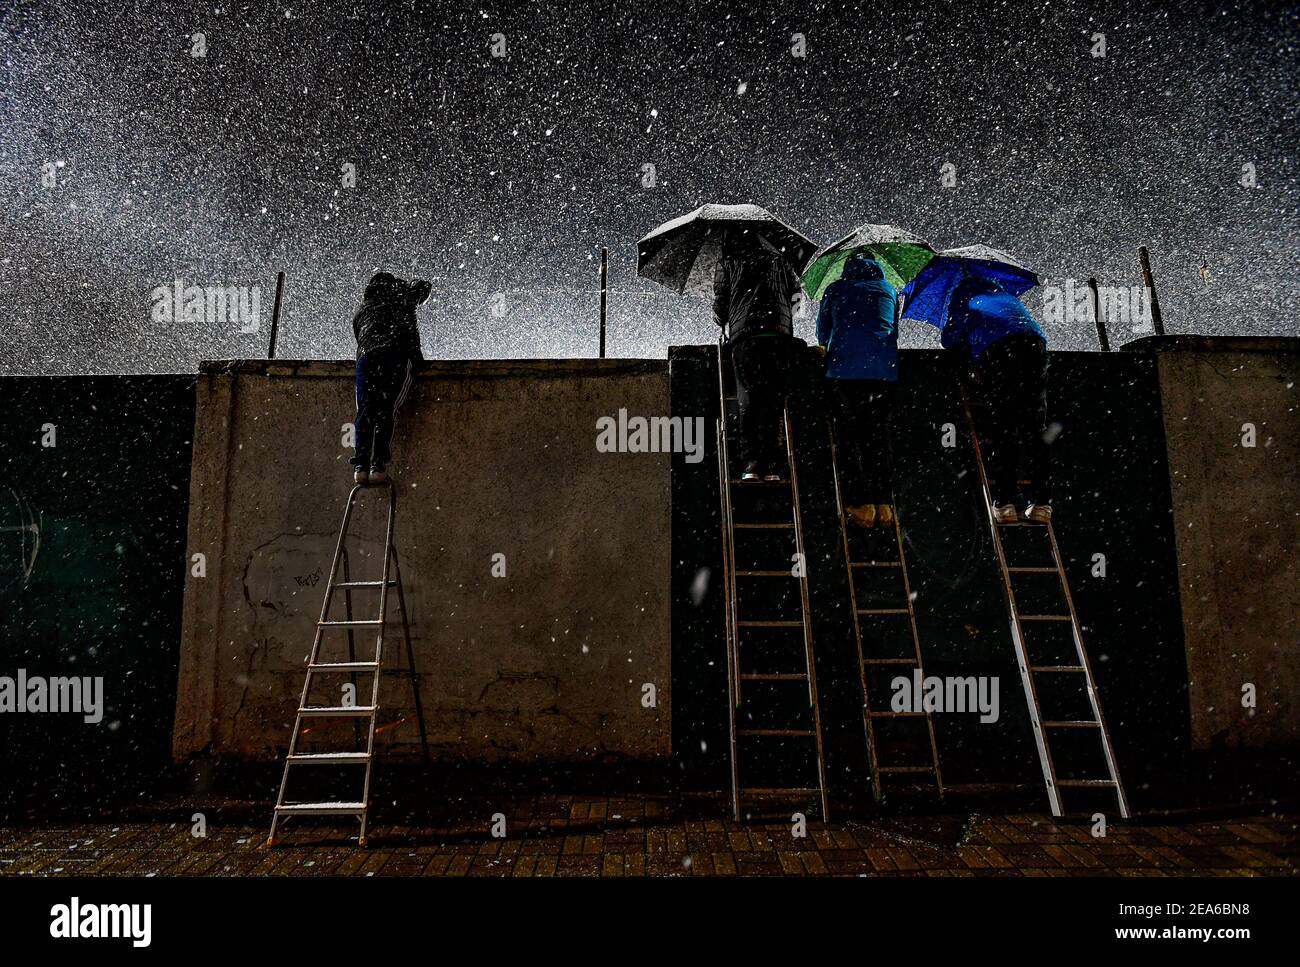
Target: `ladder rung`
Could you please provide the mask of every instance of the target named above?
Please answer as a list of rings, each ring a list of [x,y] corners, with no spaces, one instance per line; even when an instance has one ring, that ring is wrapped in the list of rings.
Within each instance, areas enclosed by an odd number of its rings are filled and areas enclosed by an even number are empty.
[[[927,713],[923,711],[905,711],[901,712],[891,711],[868,711],[869,717],[875,718],[898,717],[924,717]]]
[[[758,620],[741,620],[736,622],[738,627],[803,627],[803,621],[787,620],[761,621]]]
[[[934,769],[930,766],[882,766],[877,768],[877,772],[882,774],[887,773],[910,773],[914,774],[925,773],[933,773]]]
[[[330,627],[344,628],[355,627],[376,627],[384,624],[383,619],[348,619],[350,620],[318,621],[318,626],[323,628]]]
[[[793,529],[794,523],[763,523],[739,522],[732,525],[734,529],[760,530],[769,529]]]
[[[775,480],[757,479],[746,480],[738,478],[731,478],[728,482],[733,485],[747,485],[765,484],[769,485],[784,484],[788,484],[789,480],[784,478]]]
[[[374,714],[378,709],[373,706],[320,706],[318,707],[304,707],[299,709],[299,714],[305,717],[364,717]]]
[[[1048,573],[1055,574],[1059,573],[1058,569],[1054,567],[1036,566],[1008,566],[1006,571],[1014,573]]]
[[[739,791],[741,795],[812,795],[821,793],[818,788],[792,787],[741,787]]]
[[[868,658],[863,660],[862,664],[866,665],[873,664],[901,664],[918,665],[917,659],[911,658]]]
[[[743,673],[738,677],[743,681],[803,681],[807,680],[807,675],[798,673]]]
[[[907,608],[894,608],[892,609],[856,609],[856,613],[868,615],[891,615],[898,614],[905,615],[910,613]]]
[[[385,584],[381,581],[342,581],[331,585],[336,589],[368,589],[372,588],[377,589]],[[388,580],[387,587],[396,587],[396,580]]]
[[[895,561],[873,561],[869,562],[850,562],[850,567],[892,567],[896,568],[901,566],[899,562]]]
[[[274,810],[280,814],[317,815],[360,815],[366,813],[366,804],[358,802],[319,802],[315,803],[300,803],[277,805]]]
[[[738,571],[734,572],[736,577],[780,577],[791,578],[796,577],[788,570],[750,570],[746,571]]]
[[[1082,666],[1056,665],[1054,666],[1031,666],[1031,671],[1037,673],[1042,672],[1047,673],[1084,672],[1087,670]]]
[[[1020,621],[1069,621],[1072,619],[1067,615],[1018,615]]]
[[[1113,780],[1107,779],[1091,779],[1087,780],[1057,780],[1056,785],[1060,787],[1113,787],[1118,784]]]
[[[326,671],[333,672],[360,672],[374,671],[380,668],[380,662],[338,662],[336,663],[323,663],[309,664],[308,669],[314,672]]]
[[[787,737],[813,737],[815,733],[811,730],[785,729],[737,729],[736,736]]]
[[[1044,721],[1040,724],[1045,728],[1100,728],[1099,722],[1084,720],[1056,720],[1054,721]]]
[[[291,764],[310,764],[317,765],[340,764],[363,764],[370,761],[372,757],[370,753],[362,752],[343,752],[339,753],[324,753],[296,754],[287,756],[286,761]]]

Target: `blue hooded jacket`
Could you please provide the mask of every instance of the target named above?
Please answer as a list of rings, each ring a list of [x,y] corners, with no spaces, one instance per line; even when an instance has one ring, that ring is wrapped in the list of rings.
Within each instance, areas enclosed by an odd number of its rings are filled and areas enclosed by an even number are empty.
[[[965,279],[954,288],[949,304],[947,319],[941,332],[941,343],[944,348],[964,353],[968,362],[973,362],[993,344],[1008,336],[1031,333],[1046,343],[1046,335],[1021,301],[992,280],[972,276]]]
[[[827,348],[826,377],[836,379],[897,380],[897,291],[885,278],[880,262],[859,256],[851,258],[845,265],[841,278],[828,287],[820,305],[816,328],[817,342]]]

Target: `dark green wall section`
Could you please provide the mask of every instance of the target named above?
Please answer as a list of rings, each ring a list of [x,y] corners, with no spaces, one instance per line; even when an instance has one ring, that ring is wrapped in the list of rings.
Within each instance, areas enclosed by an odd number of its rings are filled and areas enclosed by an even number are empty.
[[[0,675],[81,676],[104,677],[104,716],[95,726],[72,714],[0,714],[0,758],[5,764],[7,792],[31,792],[34,783],[52,800],[92,785],[124,791],[135,777],[151,776],[167,765],[174,708],[182,600],[186,571],[185,541],[195,389],[190,376],[0,377],[4,416],[0,431]]]
[[[1145,786],[1181,761],[1188,744],[1187,674],[1179,604],[1168,476],[1155,362],[1128,354],[1054,353],[1051,362],[1049,419],[1061,426],[1053,447],[1057,481],[1057,534],[1126,786],[1137,807],[1147,804]],[[1041,782],[961,399],[947,360],[937,350],[902,353],[899,402],[894,429],[897,493],[927,675],[999,676],[1001,716],[996,724],[980,724],[976,715],[938,714],[935,719],[943,775],[947,784]],[[727,699],[716,453],[712,429],[709,457],[695,466],[673,456],[673,733],[675,762],[687,785],[717,788],[729,785]],[[833,808],[860,801],[867,775],[848,588],[830,470],[823,403],[810,385],[792,407],[809,568],[819,689]],[[713,428],[719,407],[714,347],[678,347],[669,354],[673,416],[704,416]],[[1044,609],[1054,601],[1048,588],[1018,587],[1022,602],[1045,594]],[[1035,564],[1046,543],[1019,548],[1020,563]],[[956,428],[956,447],[944,447],[944,427],[951,422]],[[1020,528],[1007,539],[1030,539],[1043,533]],[[1093,576],[1097,554],[1105,557],[1105,577]]]

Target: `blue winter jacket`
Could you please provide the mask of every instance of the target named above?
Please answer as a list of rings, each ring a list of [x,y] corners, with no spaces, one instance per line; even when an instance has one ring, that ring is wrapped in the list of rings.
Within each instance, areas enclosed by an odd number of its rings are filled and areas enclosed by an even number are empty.
[[[972,363],[993,344],[1011,335],[1032,334],[1047,343],[1044,332],[1020,300],[991,280],[972,277],[964,280],[955,287],[949,303],[948,316],[941,333],[941,343],[944,348],[961,352]]]
[[[827,348],[826,377],[836,379],[897,380],[897,291],[885,278],[881,265],[874,259],[855,257],[847,261],[841,278],[828,287],[821,302],[816,329],[817,342]]]

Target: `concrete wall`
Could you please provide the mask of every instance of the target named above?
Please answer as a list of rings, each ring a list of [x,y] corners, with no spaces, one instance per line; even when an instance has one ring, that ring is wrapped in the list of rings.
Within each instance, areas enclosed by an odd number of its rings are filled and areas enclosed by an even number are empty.
[[[400,487],[396,542],[401,557],[433,753],[454,760],[568,760],[666,757],[670,749],[668,455],[596,452],[596,420],[626,407],[632,415],[668,414],[667,365],[648,361],[540,360],[426,364],[399,421],[393,470]],[[207,576],[187,578],[173,755],[199,753],[270,759],[287,744],[344,502],[351,483],[340,427],[354,418],[353,367],[348,362],[205,364],[198,383],[187,553],[207,555]],[[380,741],[404,754],[418,749],[409,685],[397,676],[383,679]],[[374,498],[359,509],[353,530],[368,557],[353,556],[353,579],[376,574],[383,525]],[[345,724],[317,735],[347,749],[352,729]],[[657,685],[658,708],[642,707],[642,683]],[[391,636],[385,665],[400,669],[402,653]],[[492,576],[493,554],[505,554],[506,578]]]
[[[1300,741],[1300,517],[1300,487],[1300,339],[1167,337],[1142,340],[1125,349],[1157,352],[1173,501],[1183,618],[1190,679],[1192,747],[1294,745]],[[1257,690],[1257,708],[1242,708],[1242,686],[1250,682]],[[1243,424],[1255,426],[1255,446],[1243,446]]]

